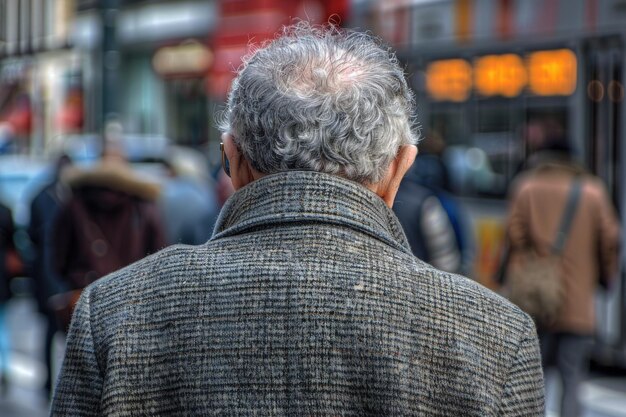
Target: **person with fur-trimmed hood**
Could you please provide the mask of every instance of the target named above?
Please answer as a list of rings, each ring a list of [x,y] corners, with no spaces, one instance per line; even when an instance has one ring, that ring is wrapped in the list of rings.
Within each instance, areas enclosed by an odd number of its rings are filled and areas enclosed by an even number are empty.
[[[73,289],[83,288],[99,278],[134,262],[164,247],[166,242],[163,227],[155,201],[160,193],[159,185],[140,178],[133,172],[119,150],[111,146],[104,155],[101,163],[90,169],[69,168],[64,172],[63,179],[71,188],[72,196],[60,213],[56,226],[55,238],[56,256],[56,266],[59,272]]]

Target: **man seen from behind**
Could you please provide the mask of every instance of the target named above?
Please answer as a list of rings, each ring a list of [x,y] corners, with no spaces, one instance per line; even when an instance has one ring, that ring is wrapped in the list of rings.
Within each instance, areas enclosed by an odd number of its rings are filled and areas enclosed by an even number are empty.
[[[173,246],[95,282],[82,292],[69,334],[67,352],[52,407],[52,415],[93,416],[107,415],[230,416],[441,416],[476,415],[537,416],[543,414],[543,382],[535,326],[529,317],[504,299],[466,278],[436,270],[413,256],[397,218],[390,209],[401,180],[415,158],[417,138],[411,126],[414,99],[393,53],[366,34],[301,23],[285,29],[283,35],[255,51],[245,61],[232,86],[222,124],[225,155],[236,192],[222,210],[211,239],[202,246]]]

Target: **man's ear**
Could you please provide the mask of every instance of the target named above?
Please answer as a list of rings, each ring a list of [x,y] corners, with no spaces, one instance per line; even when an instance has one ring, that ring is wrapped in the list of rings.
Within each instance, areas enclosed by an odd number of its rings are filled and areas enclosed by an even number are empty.
[[[384,200],[388,207],[392,207],[401,182],[403,178],[412,165],[417,155],[418,151],[416,145],[404,145],[400,147],[396,156],[388,168],[384,178],[378,183],[373,185],[373,191],[375,192]]]
[[[254,179],[250,165],[234,142],[233,136],[229,133],[223,133],[221,136],[222,143],[224,144],[224,150],[230,164],[230,176],[234,189],[237,190],[252,182]]]

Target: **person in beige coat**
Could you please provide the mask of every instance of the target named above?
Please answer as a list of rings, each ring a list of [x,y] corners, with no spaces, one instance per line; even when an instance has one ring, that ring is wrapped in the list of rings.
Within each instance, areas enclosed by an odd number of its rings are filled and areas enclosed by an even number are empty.
[[[572,160],[570,145],[563,139],[552,139],[530,158],[528,170],[520,175],[512,189],[507,227],[507,234],[511,250],[511,263],[519,259],[519,255],[528,249],[534,249],[538,255],[548,255],[552,248],[574,178],[581,180],[581,192],[562,254],[562,265],[565,299],[555,323],[548,328],[539,328],[543,367],[556,365],[563,381],[562,416],[578,416],[580,407],[577,398],[578,383],[585,377],[585,363],[595,332],[594,295],[598,284],[609,285],[617,270],[620,226],[616,213],[601,180],[587,172]]]

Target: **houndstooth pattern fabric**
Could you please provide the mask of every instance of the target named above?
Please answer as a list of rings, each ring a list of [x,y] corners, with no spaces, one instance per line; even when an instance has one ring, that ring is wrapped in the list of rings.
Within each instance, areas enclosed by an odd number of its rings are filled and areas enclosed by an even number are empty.
[[[221,211],[213,238],[203,246],[173,246],[98,281],[84,290],[69,333],[66,355],[50,413],[55,416],[536,416],[543,415],[543,381],[535,329],[529,317],[497,295],[466,278],[438,271],[413,257],[397,219],[380,198],[362,186],[333,176],[310,172],[290,172],[265,177],[239,190]]]

